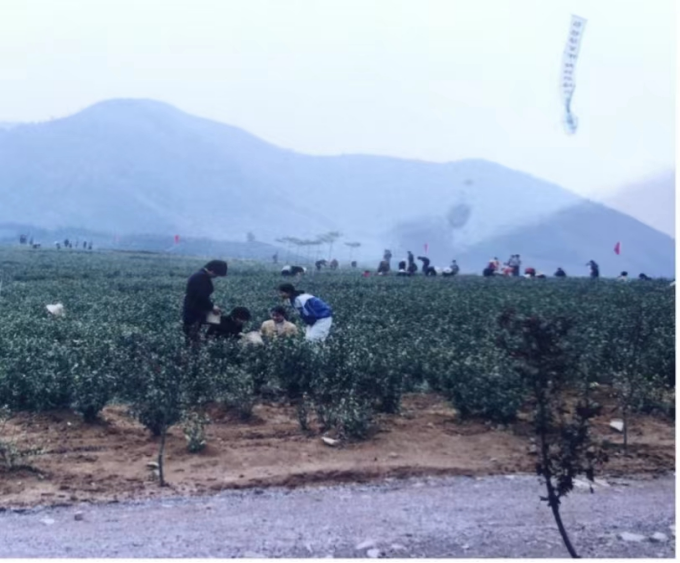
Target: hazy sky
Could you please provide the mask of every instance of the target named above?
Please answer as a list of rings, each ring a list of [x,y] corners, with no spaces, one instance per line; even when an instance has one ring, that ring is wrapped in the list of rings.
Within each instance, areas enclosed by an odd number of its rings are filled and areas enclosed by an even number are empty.
[[[118,97],[141,97],[165,101],[191,113],[236,125],[280,146],[311,154],[368,153],[436,161],[483,157],[555,182],[582,194],[599,194],[675,165],[675,0],[0,0],[0,120],[35,121],[68,115],[101,100]],[[572,106],[579,120],[579,131],[572,137],[563,131],[559,79],[561,60],[572,12],[588,19],[576,72],[576,88]]]

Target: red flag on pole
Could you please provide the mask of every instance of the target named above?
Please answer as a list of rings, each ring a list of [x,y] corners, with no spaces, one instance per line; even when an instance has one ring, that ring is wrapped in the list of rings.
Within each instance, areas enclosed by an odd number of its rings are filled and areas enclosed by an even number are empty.
[[[424,245],[424,249],[426,256],[428,252],[428,243],[425,243]]]
[[[620,255],[620,242],[617,242],[614,248],[614,252],[618,255]]]
[[[180,235],[176,235],[175,234],[174,239],[175,244],[178,244],[180,239],[179,236]]]

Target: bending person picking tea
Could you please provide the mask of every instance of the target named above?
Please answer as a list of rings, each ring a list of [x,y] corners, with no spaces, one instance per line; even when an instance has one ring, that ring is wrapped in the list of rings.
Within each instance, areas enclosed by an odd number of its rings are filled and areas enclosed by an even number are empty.
[[[303,321],[306,325],[305,334],[306,341],[324,341],[329,334],[332,323],[332,309],[322,300],[310,294],[300,290],[296,290],[292,284],[287,283],[280,285],[278,289],[282,298],[288,300],[291,304],[298,312]]]

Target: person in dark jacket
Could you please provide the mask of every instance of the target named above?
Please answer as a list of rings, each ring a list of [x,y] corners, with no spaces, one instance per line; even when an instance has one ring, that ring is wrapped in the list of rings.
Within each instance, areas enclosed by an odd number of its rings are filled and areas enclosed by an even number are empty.
[[[299,276],[305,274],[306,270],[305,268],[300,266],[295,266],[287,265],[282,268],[281,273],[282,276],[286,277]]]
[[[416,258],[423,262],[422,269],[423,274],[427,276],[436,276],[436,271],[434,267],[430,266],[430,259],[426,257],[420,256]]]
[[[600,278],[599,277],[599,267],[597,263],[593,260],[590,260],[586,265],[590,267],[590,277],[594,279]]]
[[[206,338],[214,338],[237,339],[241,336],[244,326],[251,318],[251,312],[245,307],[235,307],[228,316],[222,316],[219,324],[211,324],[206,333]]]
[[[210,297],[214,290],[212,279],[216,277],[223,277],[227,275],[227,262],[219,260],[213,260],[205,265],[202,269],[195,273],[188,279],[183,307],[183,330],[189,341],[196,342],[200,340],[200,330],[202,325],[206,320],[206,315],[211,312],[215,314],[220,314],[220,309],[211,301]]]
[[[415,262],[414,256],[412,252],[408,250],[407,255],[407,272],[411,275],[415,274],[417,272],[418,268],[417,264]]]
[[[281,284],[278,288],[281,298],[287,300],[297,310],[306,326],[305,333],[305,339],[308,341],[322,341],[326,339],[330,331],[332,323],[332,309],[322,300],[306,292],[298,290],[291,284]]]
[[[558,267],[554,275],[556,277],[563,277],[561,278],[567,277],[566,272],[560,267]]]
[[[381,260],[378,267],[377,271],[377,275],[385,275],[389,274],[390,268],[389,262],[386,260]]]

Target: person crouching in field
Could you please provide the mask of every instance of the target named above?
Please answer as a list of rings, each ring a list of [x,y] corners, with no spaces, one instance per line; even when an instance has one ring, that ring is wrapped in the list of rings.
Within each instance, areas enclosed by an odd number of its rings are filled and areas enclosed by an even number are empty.
[[[281,336],[295,336],[298,332],[296,325],[288,321],[285,307],[281,306],[276,306],[270,310],[271,319],[263,322],[260,329],[260,333],[263,337],[272,339]]]
[[[303,275],[307,270],[303,267],[299,266],[295,266],[285,265],[281,271],[281,275],[285,277],[298,276]]]
[[[305,339],[308,341],[324,341],[329,334],[332,323],[332,309],[324,302],[320,299],[310,294],[303,291],[296,290],[292,284],[281,284],[278,288],[280,295],[283,299],[289,300],[292,306],[297,310],[306,326],[305,333]]]
[[[216,277],[223,277],[227,275],[227,262],[219,260],[213,260],[205,265],[202,269],[195,273],[188,279],[183,307],[183,329],[188,341],[195,343],[200,341],[200,328],[206,321],[206,317],[208,313],[220,314],[221,310],[213,304],[210,297],[214,290],[212,279]]]
[[[219,324],[211,324],[206,333],[206,338],[215,338],[236,339],[240,338],[244,326],[251,318],[251,312],[245,307],[235,307],[228,316],[222,316]]]

